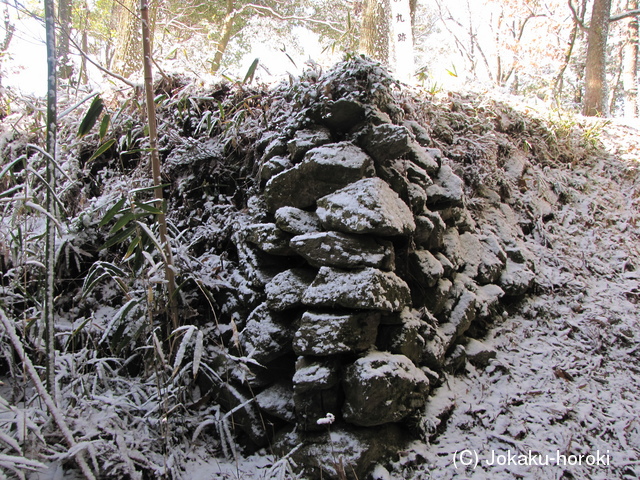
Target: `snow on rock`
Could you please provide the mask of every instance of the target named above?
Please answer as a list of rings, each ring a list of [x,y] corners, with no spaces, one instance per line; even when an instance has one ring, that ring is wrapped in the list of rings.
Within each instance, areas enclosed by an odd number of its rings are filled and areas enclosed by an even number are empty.
[[[338,369],[339,365],[335,358],[322,360],[310,360],[301,356],[296,363],[296,370],[293,378],[293,382],[295,390],[300,393],[311,390],[318,389],[327,389],[335,386],[339,381]]]
[[[246,241],[255,245],[263,251],[273,255],[290,255],[293,253],[289,245],[290,235],[278,228],[275,223],[269,223],[265,224],[255,224],[244,226],[244,237]]]
[[[435,286],[444,273],[444,268],[442,263],[427,250],[417,250],[410,253],[408,261],[409,263],[409,267],[413,280],[414,280],[424,286],[431,287]]]
[[[282,230],[291,234],[298,235],[320,231],[322,227],[319,219],[315,212],[309,212],[293,207],[281,207],[275,213],[275,221],[277,226]]]
[[[386,272],[370,267],[352,271],[342,270],[329,267],[321,267],[314,281],[303,296],[303,304],[315,307],[341,307],[353,309],[365,309],[387,311],[400,311],[411,302],[410,291],[406,283],[393,272]]]
[[[275,313],[268,309],[267,304],[263,303],[254,310],[249,317],[245,328],[240,332],[239,339],[239,344],[242,350],[241,353],[246,356],[255,360],[260,363],[267,363],[290,351],[290,347],[294,331],[292,326]]]
[[[308,150],[331,142],[331,132],[325,128],[318,128],[316,129],[306,129],[296,131],[293,138],[287,143],[287,147],[293,162],[296,163],[300,161]]]
[[[293,237],[290,242],[290,247],[309,262],[309,264],[317,267],[324,266],[331,266],[341,268],[354,268],[366,266],[379,268],[385,270],[393,270],[395,266],[393,245],[389,241],[379,240],[372,237],[357,236],[338,232],[314,232]]]
[[[372,177],[375,173],[372,159],[359,148],[350,142],[341,142],[318,147],[308,151],[302,162],[270,179],[265,188],[264,193],[269,211],[274,212],[281,207],[288,206],[303,208],[313,206],[319,198],[337,190],[364,177]]]
[[[407,235],[415,231],[415,222],[410,209],[389,186],[386,182],[377,177],[361,180],[351,184],[333,193],[319,199],[317,213],[324,227],[328,230],[336,230],[349,233],[378,235],[383,236]]]
[[[312,270],[298,268],[287,270],[277,275],[265,286],[266,302],[269,309],[276,311],[281,311],[301,306],[304,293],[314,280],[316,273]]]
[[[293,390],[287,383],[281,382],[272,385],[256,395],[256,402],[260,409],[271,415],[286,421],[291,422],[295,421]]]
[[[293,338],[293,351],[299,355],[322,356],[365,350],[371,347],[376,339],[378,325],[380,321],[380,314],[371,312],[346,314],[305,312],[302,316],[299,327]]]
[[[520,295],[526,292],[531,286],[536,275],[524,265],[508,260],[506,264],[506,268],[502,273],[499,279],[499,284],[507,295]]]
[[[398,421],[404,418],[417,408],[423,406],[429,390],[429,381],[425,374],[406,357],[402,355],[373,351],[358,359],[346,368],[343,384],[345,395],[345,403],[343,409],[343,416],[345,420],[356,425],[365,426],[373,426]]]
[[[441,208],[451,206],[463,206],[463,181],[454,173],[450,166],[445,164],[441,166],[434,184],[427,188],[426,192],[428,197],[427,204],[430,208]]]

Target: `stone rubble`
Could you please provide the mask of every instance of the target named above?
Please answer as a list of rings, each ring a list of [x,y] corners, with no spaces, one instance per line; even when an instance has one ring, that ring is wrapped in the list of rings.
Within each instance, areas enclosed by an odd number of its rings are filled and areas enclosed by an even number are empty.
[[[361,461],[377,449],[369,439],[393,430],[390,440],[398,448],[411,438],[411,416],[429,404],[429,392],[446,371],[457,371],[466,360],[484,366],[495,353],[465,335],[475,321],[494,315],[504,297],[524,295],[536,279],[526,250],[517,239],[519,232],[499,227],[501,216],[510,215],[508,205],[498,204],[482,220],[475,217],[467,207],[463,181],[440,151],[432,147],[428,130],[415,121],[402,121],[399,109],[356,101],[348,93],[344,98],[319,100],[306,110],[302,129],[274,135],[262,155],[262,189],[253,205],[263,205],[239,223],[234,238],[246,278],[264,302],[255,308],[238,336],[237,354],[260,364],[255,374],[275,379],[257,392],[256,405],[263,414],[278,446],[293,448],[294,437],[306,445],[295,456],[306,474],[320,476],[316,459],[301,457],[308,450],[322,450],[322,434],[328,430],[321,420],[330,414],[336,418],[330,434],[367,439],[348,462],[350,471],[365,479],[368,466]]]

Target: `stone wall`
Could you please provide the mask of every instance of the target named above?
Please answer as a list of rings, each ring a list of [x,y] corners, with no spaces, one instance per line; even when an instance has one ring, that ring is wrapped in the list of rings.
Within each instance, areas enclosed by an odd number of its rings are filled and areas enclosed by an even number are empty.
[[[411,424],[444,373],[456,371],[466,360],[484,364],[493,353],[476,340],[469,341],[465,335],[473,324],[491,318],[503,297],[523,295],[535,279],[527,261],[528,255],[516,238],[505,238],[478,224],[466,204],[463,181],[454,173],[451,162],[432,146],[427,129],[398,115],[398,106],[338,95],[310,103],[296,129],[270,132],[260,162],[261,189],[237,223],[234,238],[242,271],[253,292],[235,295],[245,307],[259,303],[248,316],[236,315],[227,348],[244,362],[246,373],[234,376],[217,400],[234,412],[234,420],[257,446],[272,442],[285,453],[297,445],[296,457],[308,476],[319,475],[320,468],[335,475],[337,452],[361,479],[374,460],[391,453],[411,437]]]

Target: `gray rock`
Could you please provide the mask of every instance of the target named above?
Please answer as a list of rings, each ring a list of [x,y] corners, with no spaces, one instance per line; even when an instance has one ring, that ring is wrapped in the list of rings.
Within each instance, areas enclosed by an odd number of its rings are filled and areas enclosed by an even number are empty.
[[[435,256],[441,264],[443,268],[443,276],[449,278],[452,276],[455,271],[455,267],[447,258],[442,252],[436,252]]]
[[[340,270],[329,267],[322,267],[311,286],[307,290],[303,297],[303,303],[310,306],[333,307],[337,306],[346,308],[391,311],[400,311],[407,305],[411,304],[410,290],[405,282],[392,272],[385,272],[371,267],[350,271]]]
[[[334,143],[315,148],[307,152],[303,161],[292,168],[281,173],[271,178],[265,187],[264,195],[270,212],[274,212],[281,207],[288,206],[303,208],[313,206],[317,199],[365,177],[372,177],[375,173],[372,159],[356,146],[348,142]]]
[[[260,409],[268,414],[286,421],[291,422],[295,422],[294,401],[293,389],[291,385],[283,382],[279,382],[267,388],[255,396],[256,403]]]
[[[495,237],[490,238],[485,236],[481,236],[470,233],[465,233],[459,236],[462,254],[465,260],[465,266],[464,273],[477,281],[481,284],[487,284],[492,283],[498,280],[505,265],[506,255],[498,245]]]
[[[312,270],[296,268],[285,271],[277,275],[265,286],[266,302],[269,309],[277,311],[281,311],[302,306],[302,298],[304,293],[314,280],[316,273]]]
[[[445,342],[441,333],[437,332],[432,338],[426,341],[422,356],[422,363],[428,367],[435,370],[440,370],[444,364],[446,352]]]
[[[435,286],[444,273],[444,269],[442,263],[427,250],[417,250],[410,253],[408,258],[409,266],[409,271],[413,279],[423,287],[431,287]]]
[[[277,228],[276,223],[267,223],[265,224],[254,224],[244,227],[243,232],[246,241],[255,245],[261,250],[272,255],[283,255],[285,256],[295,254],[289,245],[291,235]]]
[[[269,310],[265,302],[256,308],[250,315],[247,321],[247,326],[239,333],[239,345],[241,350],[241,354],[253,359],[261,364],[267,363],[291,351],[291,343],[293,339],[294,329],[292,325],[276,313]]]
[[[377,345],[380,350],[384,350],[394,354],[400,354],[409,358],[414,364],[418,365],[421,363],[425,345],[425,340],[422,336],[421,333],[424,328],[423,322],[420,318],[419,312],[408,308],[405,308],[400,315],[402,323],[395,325],[381,325],[379,331]]]
[[[276,156],[282,156],[287,154],[287,150],[286,141],[284,138],[275,138],[267,145],[264,151],[262,158],[262,163],[266,162],[272,158]]]
[[[274,156],[268,160],[263,163],[261,167],[260,174],[262,180],[267,181],[276,175],[292,167],[293,165],[289,159],[284,157],[278,156]]]
[[[360,358],[346,368],[343,380],[343,387],[345,394],[345,400],[342,412],[344,420],[355,425],[364,426],[374,426],[402,420],[416,409],[424,405],[429,389],[429,382],[425,374],[418,368],[406,356],[374,351]]]
[[[348,480],[366,479],[376,464],[390,457],[397,457],[397,452],[405,449],[409,441],[401,427],[395,424],[387,424],[374,429],[333,424],[330,429],[323,428],[323,433],[304,433],[297,428],[293,430],[285,430],[278,434],[275,440],[274,450],[279,456],[291,455],[291,460],[298,466],[300,478],[312,480],[343,478],[337,469],[342,465],[341,472],[345,474]]]
[[[326,229],[361,234],[365,233],[383,236],[408,235],[415,230],[415,223],[410,209],[390,187],[381,178],[367,178],[356,182],[318,200],[318,206],[317,213]]]
[[[466,356],[470,363],[479,368],[486,368],[489,364],[490,360],[496,357],[497,353],[493,348],[478,340],[470,338],[465,346]]]
[[[426,292],[421,294],[414,294],[414,305],[419,306],[425,306],[429,312],[437,316],[443,311],[448,298],[454,284],[449,279],[441,278],[438,282],[435,287],[426,290]]]
[[[423,211],[420,215],[416,216],[415,220],[416,224],[416,229],[414,237],[414,241],[417,246],[428,250],[439,249],[443,246],[444,233],[446,229],[446,225],[442,219],[438,212]]]
[[[332,129],[340,131],[349,131],[365,119],[365,109],[362,104],[356,101],[342,98],[337,100],[329,102],[322,107],[320,121]]]
[[[417,143],[413,141],[409,146],[408,158],[412,160],[417,165],[430,174],[434,174],[440,169],[440,165],[436,158],[433,154],[431,149],[426,149]]]
[[[238,255],[239,264],[244,276],[250,283],[252,287],[263,287],[272,280],[274,276],[281,272],[283,268],[280,262],[277,261],[277,257],[270,256],[261,251],[255,246],[240,239],[241,235],[236,234],[233,237]]]
[[[323,356],[365,350],[371,347],[375,342],[380,315],[372,312],[348,314],[306,312],[302,317],[299,328],[296,332],[293,339],[293,348],[295,353],[300,355]]]
[[[441,330],[446,351],[455,343],[457,339],[467,331],[471,325],[472,321],[476,319],[476,295],[466,289],[460,296],[449,317],[448,322],[441,325]]]
[[[426,191],[428,196],[427,205],[434,208],[440,209],[452,206],[462,206],[464,194],[463,189],[463,182],[458,176],[454,174],[451,168],[447,165],[442,165],[439,170],[434,185],[428,187]]]
[[[390,241],[376,240],[372,237],[352,235],[338,232],[317,232],[296,236],[291,239],[290,245],[293,250],[307,260],[311,265],[319,267],[324,266],[331,266],[341,268],[353,268],[367,266],[388,270],[394,270],[394,249]]]
[[[453,374],[457,374],[463,371],[466,365],[467,358],[466,353],[464,346],[460,345],[456,345],[453,349],[448,355],[445,359],[443,366],[443,370],[449,373]]]
[[[294,401],[297,424],[297,428],[305,432],[323,431],[326,430],[326,426],[318,423],[320,419],[326,417],[327,413],[339,412],[341,396],[339,385],[328,389],[317,389],[307,390],[300,392],[294,388]]]
[[[330,131],[325,128],[319,128],[315,129],[298,130],[295,134],[292,140],[287,143],[287,148],[291,155],[293,162],[296,163],[300,161],[308,150],[331,142],[331,136]]]
[[[476,292],[477,302],[476,308],[478,317],[485,318],[495,315],[501,299],[505,293],[498,285],[489,284],[478,287]]]
[[[499,280],[499,284],[506,294],[512,296],[523,295],[531,287],[536,275],[523,264],[516,263],[510,260],[507,260],[505,269],[502,273]]]
[[[408,186],[408,203],[413,213],[418,214],[423,213],[427,199],[427,195],[424,189],[420,186],[411,182]]]
[[[293,379],[294,388],[296,392],[301,393],[312,390],[325,390],[333,387],[337,385],[339,381],[338,369],[339,365],[335,358],[320,360],[313,360],[308,358],[300,357],[296,363],[296,370]]]
[[[309,212],[293,207],[281,207],[275,213],[275,222],[277,227],[283,231],[297,235],[308,233],[316,232],[322,229],[320,221],[315,212]]]
[[[413,134],[415,138],[419,144],[426,147],[431,144],[431,139],[428,131],[421,125],[417,121],[407,120],[404,122],[404,126],[408,128]]]
[[[371,129],[363,139],[365,149],[379,164],[383,164],[390,160],[398,159],[409,153],[413,142],[411,135],[406,127],[389,123],[376,126]]]
[[[465,260],[464,253],[460,239],[460,236],[457,229],[452,227],[447,229],[444,233],[443,238],[443,253],[454,266],[456,270],[465,265]]]

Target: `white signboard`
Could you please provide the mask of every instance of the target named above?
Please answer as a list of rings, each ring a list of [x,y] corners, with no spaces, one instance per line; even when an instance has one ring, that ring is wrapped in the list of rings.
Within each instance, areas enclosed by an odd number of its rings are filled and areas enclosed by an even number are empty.
[[[413,76],[415,68],[414,62],[413,41],[411,23],[410,0],[390,0],[391,8],[391,18],[390,27],[391,40],[390,44],[391,48],[391,62],[393,67],[395,67],[395,74],[399,80],[406,82],[413,82]]]

